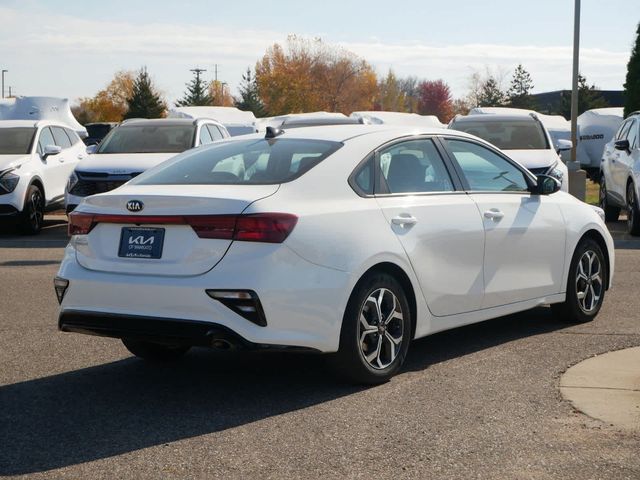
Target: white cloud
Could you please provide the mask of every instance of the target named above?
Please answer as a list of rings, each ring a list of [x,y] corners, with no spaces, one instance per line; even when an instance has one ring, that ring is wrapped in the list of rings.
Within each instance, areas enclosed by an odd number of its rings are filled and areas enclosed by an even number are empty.
[[[246,67],[254,65],[269,45],[286,40],[287,33],[252,29],[236,29],[229,26],[205,26],[181,24],[109,22],[98,19],[87,19],[0,7],[3,28],[0,32],[0,57],[9,67],[9,78],[18,93],[59,95],[74,98],[93,94],[107,83],[113,71],[147,65],[160,86],[172,100],[180,95],[189,76],[188,68],[198,65],[209,69],[208,76],[213,77],[212,67],[214,63],[221,64],[221,79],[236,87]],[[371,36],[367,41],[340,43],[346,48],[365,58],[383,74],[391,67],[399,75],[413,75],[426,78],[442,78],[450,84],[455,96],[465,94],[468,76],[475,70],[483,71],[487,65],[500,71],[511,71],[516,64],[522,63],[532,74],[537,91],[567,88],[570,82],[572,46],[541,47],[483,44],[457,45],[397,44],[385,43],[384,38]],[[603,88],[620,89],[624,79],[628,54],[597,49],[582,49],[581,54],[581,69],[589,81]]]

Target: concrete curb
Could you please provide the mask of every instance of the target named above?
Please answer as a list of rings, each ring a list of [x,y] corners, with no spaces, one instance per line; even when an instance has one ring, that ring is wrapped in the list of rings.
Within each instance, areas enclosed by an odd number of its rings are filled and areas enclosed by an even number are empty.
[[[640,346],[599,355],[580,362],[567,370],[560,380],[560,389],[564,398],[572,403],[575,408],[589,416],[628,430],[640,431]]]

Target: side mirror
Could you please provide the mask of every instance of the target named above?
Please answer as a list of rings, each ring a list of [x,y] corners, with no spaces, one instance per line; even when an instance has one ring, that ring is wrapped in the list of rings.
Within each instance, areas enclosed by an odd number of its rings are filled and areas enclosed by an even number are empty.
[[[46,145],[44,148],[44,152],[42,156],[43,160],[46,160],[48,156],[53,156],[57,155],[61,153],[62,149],[60,146],[54,145]]]
[[[572,149],[574,144],[570,141],[565,139],[558,139],[556,143],[556,149],[557,153],[559,153],[563,151],[568,151]]]
[[[623,139],[625,140],[619,140],[615,141],[615,149],[618,150],[625,151],[630,154],[630,145],[628,139]]]
[[[532,193],[543,195],[549,195],[558,192],[561,188],[561,182],[557,179],[551,176],[542,174],[537,176],[537,184],[534,189]]]
[[[89,146],[87,146],[86,150],[87,154],[93,154],[97,151],[98,147],[98,144],[93,144]]]

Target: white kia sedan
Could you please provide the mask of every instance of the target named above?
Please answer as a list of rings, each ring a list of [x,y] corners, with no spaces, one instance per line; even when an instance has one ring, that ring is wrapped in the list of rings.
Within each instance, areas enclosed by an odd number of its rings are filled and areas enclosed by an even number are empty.
[[[54,284],[60,304],[59,329],[120,338],[133,355],[152,360],[175,360],[191,347],[293,349],[331,353],[339,371],[358,382],[376,383],[388,379],[401,368],[412,338],[548,304],[568,322],[586,322],[597,316],[614,271],[614,245],[599,211],[560,191],[558,179],[544,175],[536,176],[486,142],[464,133],[451,130],[373,125],[344,125],[277,130],[269,126],[265,136],[238,137],[183,153],[110,192],[86,198],[70,216],[69,232],[72,236]]]

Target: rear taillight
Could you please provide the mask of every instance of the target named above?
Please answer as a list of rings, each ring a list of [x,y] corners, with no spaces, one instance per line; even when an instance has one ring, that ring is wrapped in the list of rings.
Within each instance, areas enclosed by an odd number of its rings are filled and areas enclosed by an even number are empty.
[[[79,235],[88,234],[99,223],[138,224],[190,225],[200,238],[273,243],[282,243],[288,236],[296,225],[298,219],[295,215],[283,213],[266,213],[242,215],[191,215],[155,216],[98,214],[74,212],[69,214],[68,235]]]

